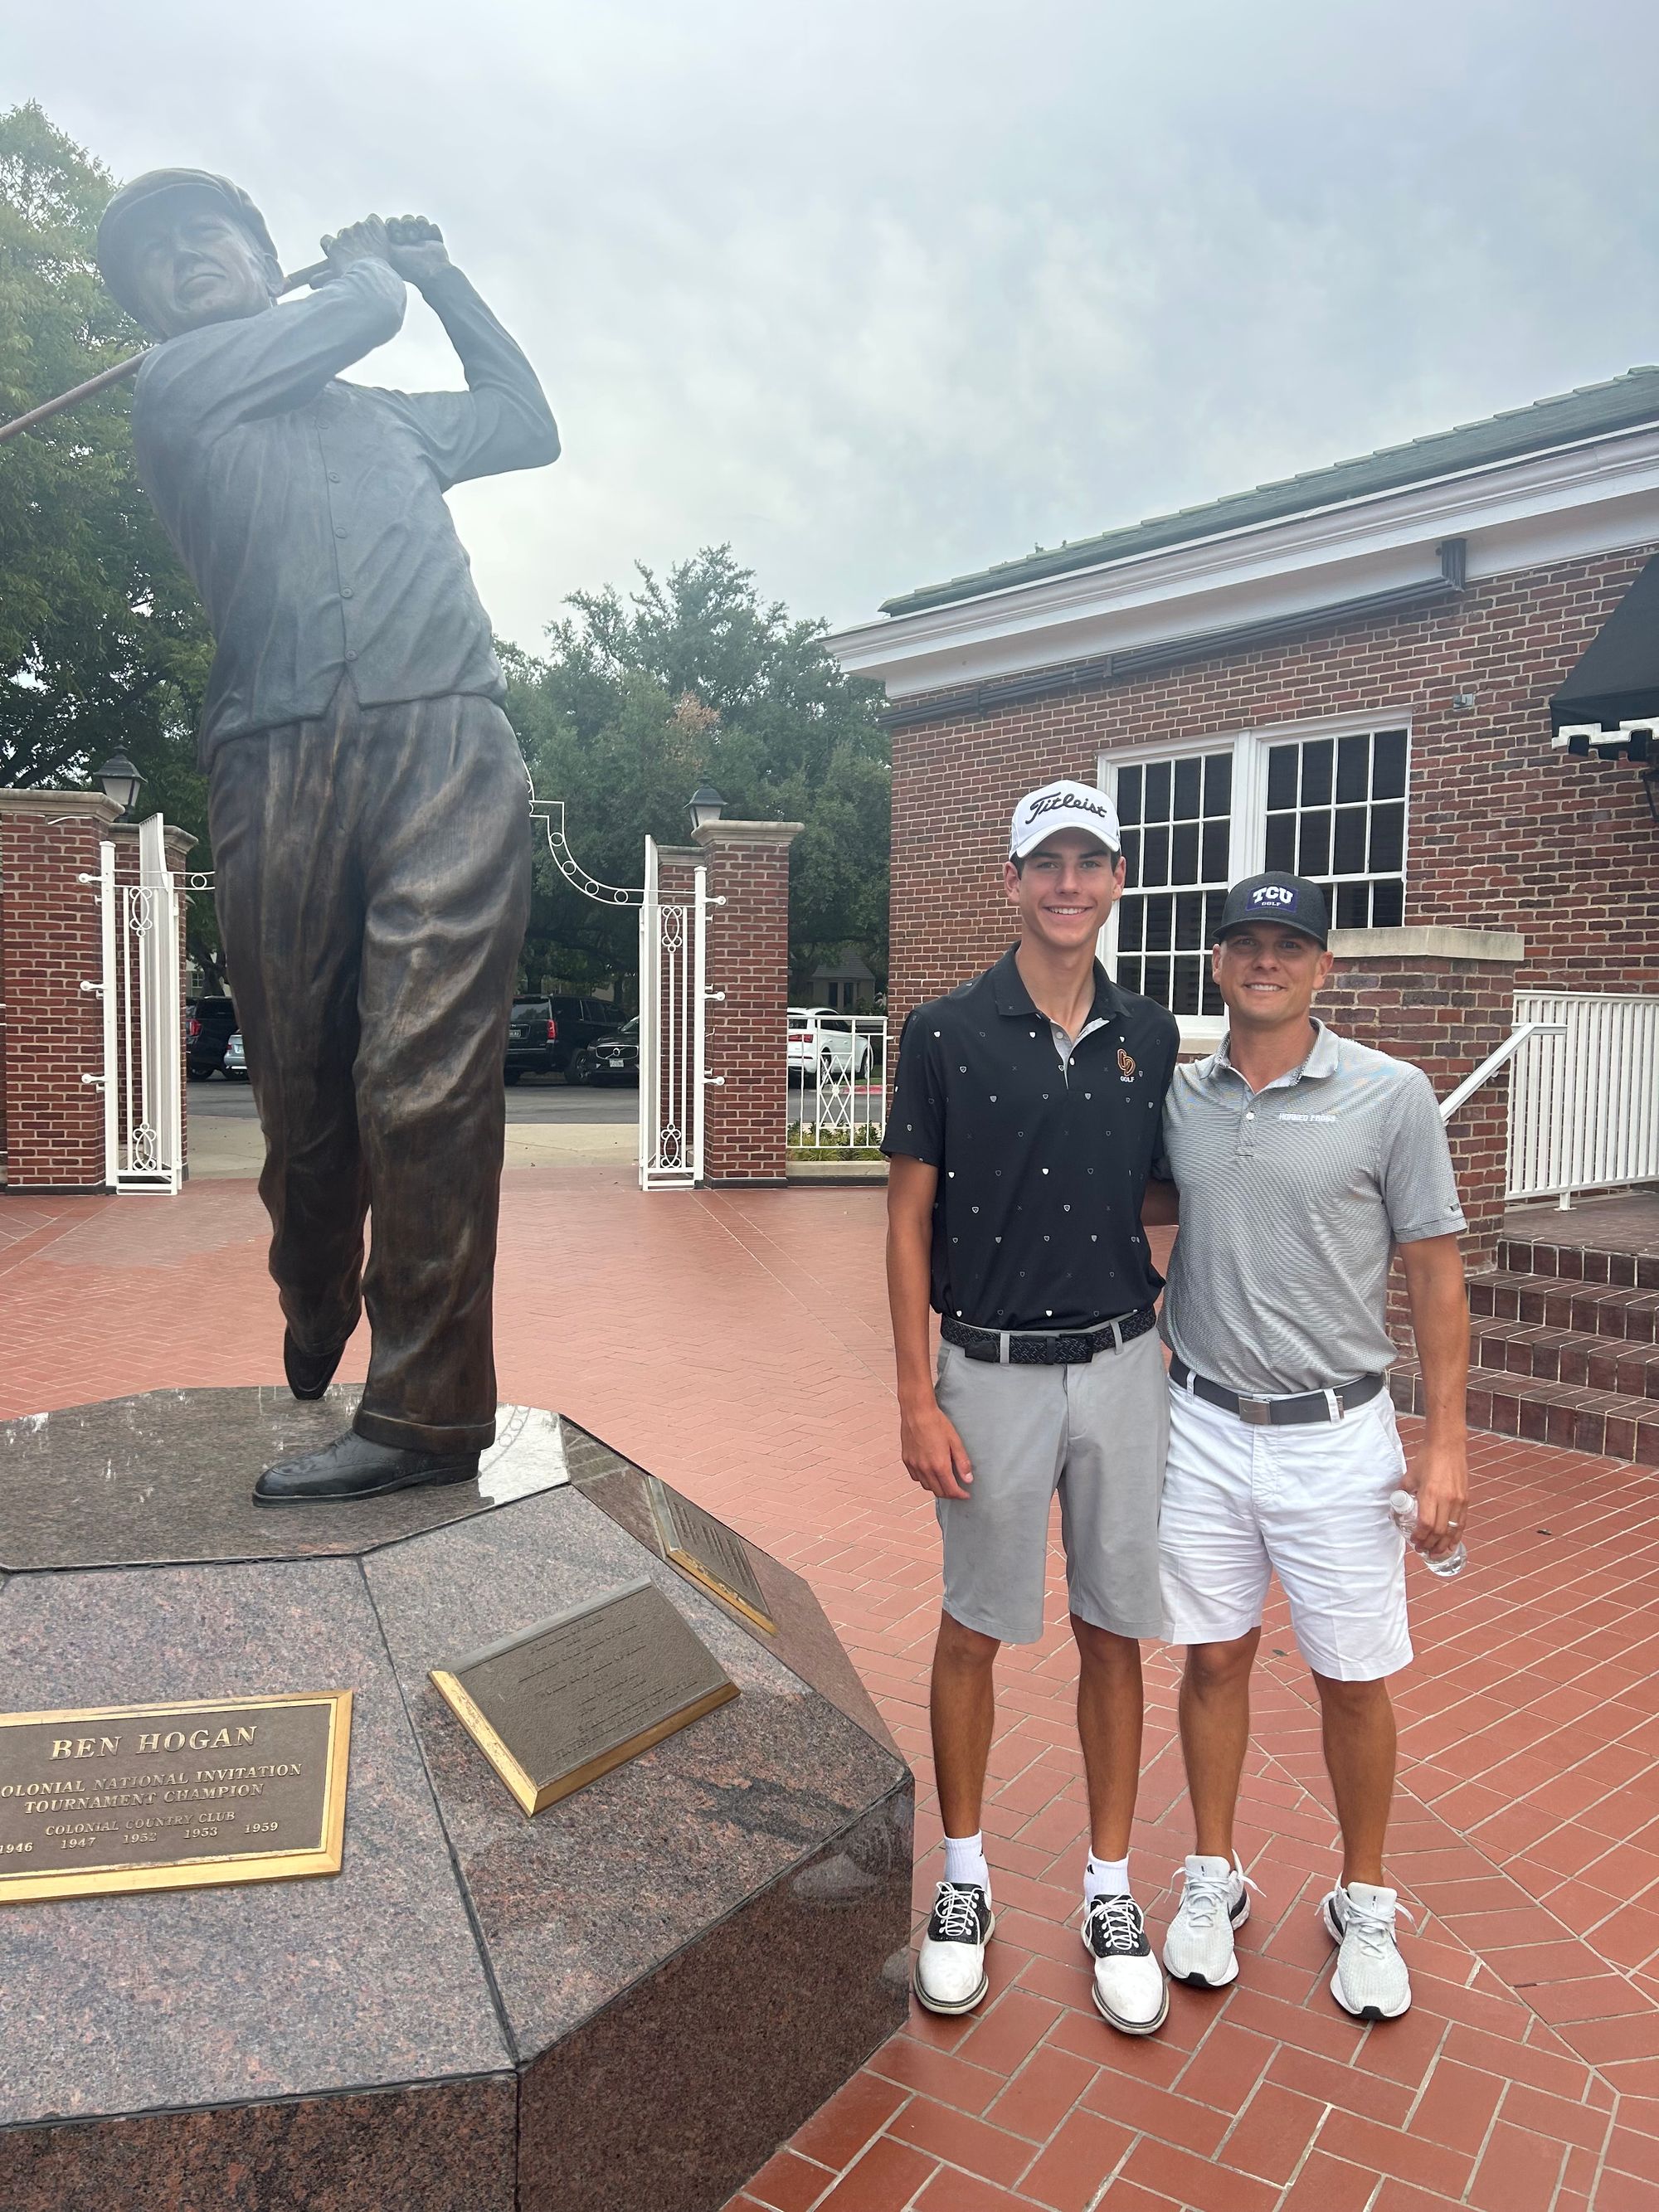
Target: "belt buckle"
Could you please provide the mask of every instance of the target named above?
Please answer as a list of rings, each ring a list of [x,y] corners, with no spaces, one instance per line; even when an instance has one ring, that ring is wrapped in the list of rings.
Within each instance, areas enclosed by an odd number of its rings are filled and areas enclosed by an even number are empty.
[[[1254,1425],[1268,1425],[1272,1424],[1272,1401],[1264,1397],[1252,1397],[1241,1395],[1238,1400],[1238,1417],[1246,1423]]]

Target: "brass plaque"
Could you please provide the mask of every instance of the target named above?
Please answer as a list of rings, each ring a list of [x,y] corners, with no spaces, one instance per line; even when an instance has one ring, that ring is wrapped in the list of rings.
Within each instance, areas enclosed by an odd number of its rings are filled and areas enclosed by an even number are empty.
[[[352,1692],[167,1703],[139,1706],[0,1715],[0,1904],[337,1874],[342,1864]]]
[[[653,1520],[664,1555],[689,1577],[769,1635],[777,1633],[777,1624],[766,1610],[766,1601],[742,1540],[719,1521],[653,1477],[647,1477],[647,1490]]]
[[[647,1577],[640,1577],[501,1641],[450,1669],[432,1669],[431,1680],[528,1815],[537,1813],[738,1694],[735,1686],[667,1598]]]

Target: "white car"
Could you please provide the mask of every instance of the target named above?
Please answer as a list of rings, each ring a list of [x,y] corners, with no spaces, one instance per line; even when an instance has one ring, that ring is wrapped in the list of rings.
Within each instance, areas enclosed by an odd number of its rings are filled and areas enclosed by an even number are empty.
[[[854,1073],[861,1079],[872,1072],[872,1039],[860,1028],[860,1018],[820,1007],[787,1007],[787,1068],[790,1075],[845,1076]]]
[[[243,1039],[240,1030],[237,1030],[230,1036],[222,1060],[223,1072],[227,1079],[234,1081],[248,1079]]]

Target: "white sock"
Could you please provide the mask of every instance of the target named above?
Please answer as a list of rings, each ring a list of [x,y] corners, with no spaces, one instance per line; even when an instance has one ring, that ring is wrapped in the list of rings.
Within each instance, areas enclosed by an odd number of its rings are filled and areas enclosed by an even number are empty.
[[[1085,1903],[1091,1903],[1100,1894],[1129,1894],[1128,1855],[1118,1860],[1108,1861],[1097,1857],[1091,1851],[1086,1860],[1084,1885]]]
[[[990,1888],[988,1866],[983,1851],[982,1831],[963,1838],[945,1838],[945,1880],[952,1883],[977,1884],[989,1897]]]

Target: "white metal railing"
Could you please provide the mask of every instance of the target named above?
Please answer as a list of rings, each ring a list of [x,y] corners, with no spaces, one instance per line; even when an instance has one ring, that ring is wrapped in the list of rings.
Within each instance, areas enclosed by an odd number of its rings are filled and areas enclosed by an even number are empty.
[[[887,1091],[888,1032],[885,1017],[823,1009],[790,1009],[787,1027],[787,1150],[798,1156],[817,1151],[874,1154],[882,1133]]]
[[[1529,1020],[1519,1024],[1499,1046],[1448,1096],[1438,1103],[1442,1123],[1449,1121],[1460,1107],[1506,1064],[1523,1043],[1535,1035],[1565,1035],[1565,1024]]]
[[[1511,1200],[1558,1196],[1564,1208],[1577,1193],[1659,1179],[1659,998],[1525,992],[1516,996],[1516,1021],[1547,1025],[1551,1034],[1535,1034],[1518,1057],[1511,1082],[1507,1194]]]

